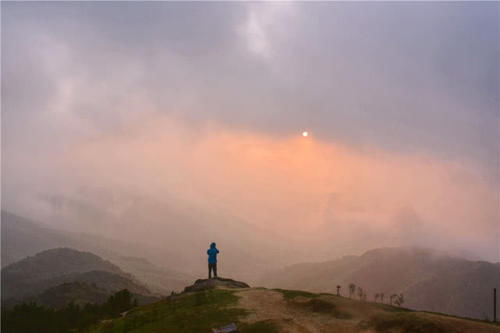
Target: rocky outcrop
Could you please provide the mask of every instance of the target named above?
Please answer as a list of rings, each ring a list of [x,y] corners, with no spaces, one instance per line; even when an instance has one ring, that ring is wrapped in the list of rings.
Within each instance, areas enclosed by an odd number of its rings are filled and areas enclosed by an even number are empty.
[[[229,288],[236,288],[234,289],[243,288],[250,288],[250,286],[243,282],[230,279],[223,278],[217,277],[219,278],[207,279],[200,279],[196,280],[194,284],[190,286],[184,287],[184,292],[191,292],[204,290],[218,287]]]

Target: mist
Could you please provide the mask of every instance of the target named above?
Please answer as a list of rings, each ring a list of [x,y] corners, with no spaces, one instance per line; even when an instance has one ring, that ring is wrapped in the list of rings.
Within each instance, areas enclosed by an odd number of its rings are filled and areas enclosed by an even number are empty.
[[[436,248],[457,255],[500,262],[499,188],[500,184],[499,37],[498,3],[2,3],[2,208],[61,229],[88,233],[139,243],[180,258],[178,270],[205,271],[205,251],[211,241],[216,241],[227,263],[227,271],[238,274],[305,261],[326,260],[379,247],[416,246]]]

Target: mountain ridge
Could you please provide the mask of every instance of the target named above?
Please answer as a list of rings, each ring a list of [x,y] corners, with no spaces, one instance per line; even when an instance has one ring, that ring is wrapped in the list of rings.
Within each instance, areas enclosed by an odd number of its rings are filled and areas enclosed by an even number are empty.
[[[2,267],[49,249],[65,247],[84,252],[91,252],[113,263],[121,269],[133,275],[145,283],[153,292],[168,294],[172,291],[180,291],[192,277],[187,274],[163,267],[143,258],[136,259],[137,253],[143,253],[136,245],[125,242],[100,238],[96,236],[75,233],[53,229],[49,226],[39,223],[4,210],[1,210],[1,235],[2,239],[1,246],[1,257]]]
[[[6,266],[1,270],[2,282],[2,302],[8,305],[19,303],[25,300],[35,299],[49,290],[65,284],[74,284],[75,289],[82,287],[81,283],[91,286],[95,286],[109,294],[123,289],[127,289],[134,294],[150,297],[155,296],[132,275],[123,271],[116,265],[89,252],[83,252],[68,248],[58,248],[44,251]],[[96,289],[91,291],[96,295]]]
[[[407,300],[405,305],[413,309],[441,312],[449,314],[482,319],[491,317],[491,301],[493,287],[500,288],[500,264],[481,261],[473,261],[448,255],[431,249],[413,248],[383,248],[368,251],[359,256],[350,256],[319,263],[307,263],[291,265],[268,274],[260,282],[265,286],[289,289],[300,289],[315,292],[336,292],[337,285],[341,285],[344,293],[348,293],[348,286],[351,282],[368,292],[368,297],[373,298],[375,293],[383,293],[387,295],[403,293]]]

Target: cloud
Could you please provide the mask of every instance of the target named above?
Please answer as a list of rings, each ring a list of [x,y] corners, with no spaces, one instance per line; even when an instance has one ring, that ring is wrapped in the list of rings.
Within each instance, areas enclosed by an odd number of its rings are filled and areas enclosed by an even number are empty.
[[[217,214],[231,216],[230,220],[242,221],[264,231],[259,237],[268,241],[277,234],[323,257],[344,251],[356,251],[382,245],[431,245],[454,250],[463,249],[461,245],[473,243],[478,255],[490,256],[495,239],[488,240],[497,215],[495,198],[496,188],[485,181],[473,166],[437,159],[429,154],[399,153],[368,148],[361,151],[340,143],[327,142],[313,137],[303,138],[298,131],[294,136],[275,138],[246,131],[239,131],[213,124],[195,130],[189,125],[158,114],[138,123],[120,134],[105,135],[93,141],[75,144],[64,156],[45,156],[46,167],[37,174],[23,175],[31,186],[25,192],[18,186],[19,196],[37,203],[31,207],[40,207],[51,192],[64,199],[67,218],[80,228],[103,226],[101,230],[129,230],[122,236],[134,237],[141,232],[142,224],[135,226],[136,220],[130,218],[130,209],[119,208],[134,202],[127,199],[132,193],[140,199],[142,210],[154,211],[147,202],[176,207],[185,202],[202,211],[219,213],[201,215],[196,223],[218,226]],[[153,229],[161,226],[166,217],[158,215],[148,222]],[[177,230],[163,225],[170,233],[184,232],[181,226],[174,224]],[[147,235],[150,242],[163,242],[166,238]],[[93,212],[92,223],[83,218],[85,210]],[[30,211],[39,216],[53,211]],[[9,204],[17,198],[10,192]],[[106,199],[116,196],[117,200],[110,202]],[[309,260],[315,257],[304,253]],[[440,244],[433,243],[440,238]]]
[[[72,85],[77,92],[71,104],[64,107],[98,130],[107,131],[120,126],[142,110],[130,106],[130,98],[195,123],[215,121],[241,128],[284,136],[305,125],[323,138],[358,145],[379,145],[386,149],[430,151],[451,158],[477,159],[492,169],[496,168],[498,129],[498,50],[494,47],[499,32],[493,4],[341,4],[337,3],[181,4],[172,3],[122,4],[18,4],[4,5],[4,77],[6,81],[4,109],[9,130],[19,123],[23,126],[26,114],[20,113],[20,108],[39,119],[46,110],[45,102],[59,98],[59,90]]]
[[[255,55],[265,60],[269,60],[275,56],[275,50],[272,45],[278,45],[283,42],[283,34],[288,34],[293,33],[293,23],[292,16],[294,3],[278,2],[273,3],[251,3],[247,5],[247,11],[246,18],[243,23],[239,26],[238,31],[244,40],[249,51]]]
[[[455,247],[453,238],[468,246],[473,245],[483,257],[491,257],[498,183],[500,179],[499,167],[498,31],[497,3],[373,3],[2,3],[2,90],[2,196],[6,207],[49,218],[56,211],[82,229],[93,220],[93,229],[102,224],[103,230],[120,222],[131,191],[139,195],[137,209],[153,208],[141,200],[187,202],[201,209],[237,217],[239,221],[317,248],[318,257],[401,241],[429,243],[445,234],[445,246]],[[111,211],[92,197],[101,191],[121,198]],[[297,136],[305,127],[313,134],[308,142]]]

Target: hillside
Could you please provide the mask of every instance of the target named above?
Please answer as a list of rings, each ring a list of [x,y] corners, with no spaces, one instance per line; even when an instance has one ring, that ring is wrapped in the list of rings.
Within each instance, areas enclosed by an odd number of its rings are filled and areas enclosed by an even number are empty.
[[[87,285],[86,290],[91,286],[95,286],[109,294],[123,289],[127,289],[134,294],[152,296],[150,291],[142,285],[131,275],[124,272],[115,265],[91,253],[78,251],[66,248],[59,248],[44,251],[32,257],[28,257],[20,261],[7,266],[2,269],[2,301],[10,304],[25,300],[41,297],[47,303],[53,302],[47,299],[47,290],[65,284],[78,282]],[[70,289],[78,295],[77,299],[83,298],[81,290],[82,285],[76,284],[70,284],[60,290],[56,289],[48,294],[57,296],[55,301],[60,298],[59,292]],[[88,297],[93,299],[97,290],[93,289]]]
[[[363,288],[371,301],[376,293],[385,293],[387,303],[389,295],[403,293],[405,297],[405,306],[413,309],[440,312],[479,319],[491,318],[491,300],[493,287],[500,288],[500,264],[468,260],[452,257],[429,250],[404,248],[386,248],[369,251],[360,256],[348,256],[337,260],[319,263],[308,263],[289,266],[266,276],[262,281],[265,286],[292,289],[299,289],[317,292],[336,292],[336,285],[341,285],[343,294],[347,294],[349,282]]]
[[[355,332],[430,332],[434,333],[467,332],[500,332],[500,326],[485,322],[469,320],[437,314],[420,312],[379,304],[354,300],[329,294],[313,294],[307,292],[258,288],[231,289],[223,288],[215,288],[173,296],[156,303],[135,308],[128,312],[126,316],[100,323],[90,331],[95,333],[128,332],[180,332],[189,333],[210,332],[211,328],[223,326],[232,323],[236,323],[241,333],[273,333],[286,332],[290,333]]]
[[[61,308],[72,302],[77,305],[83,306],[88,303],[97,304],[103,303],[108,299],[109,295],[108,291],[93,284],[89,284],[82,282],[67,282],[47,289],[38,295],[28,299],[40,305],[52,308]]]
[[[130,273],[145,283],[151,291],[168,294],[172,291],[180,291],[192,278],[191,276],[169,269],[158,266],[143,258],[136,257],[138,253],[148,254],[147,250],[138,245],[92,235],[56,230],[41,224],[5,211],[1,211],[1,257],[2,267],[49,249],[67,247],[82,251],[90,251],[116,264],[122,270]]]

